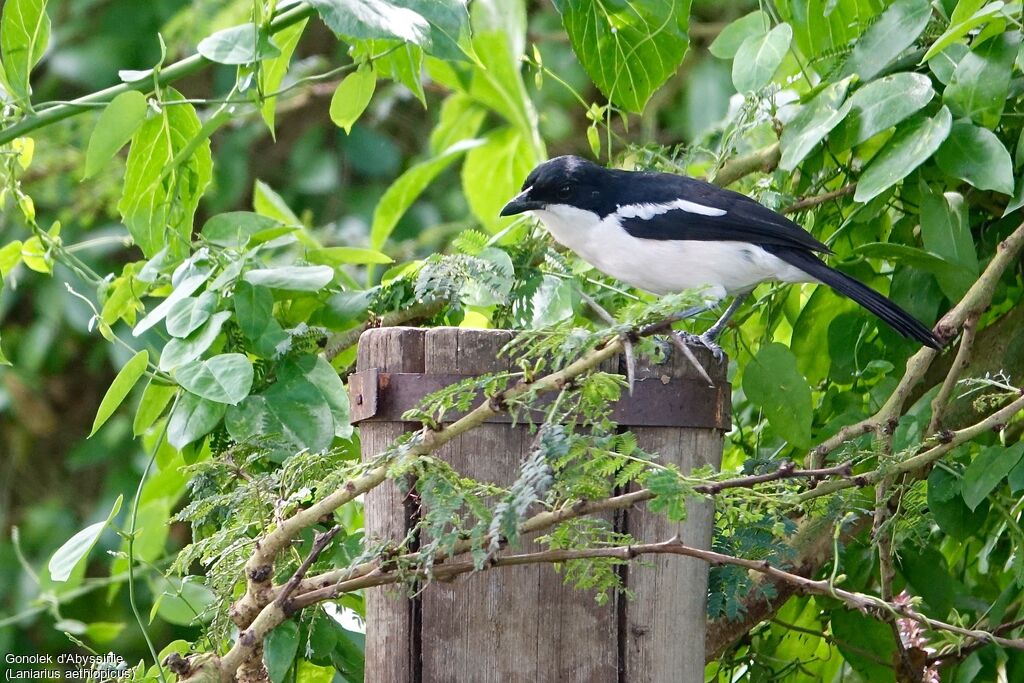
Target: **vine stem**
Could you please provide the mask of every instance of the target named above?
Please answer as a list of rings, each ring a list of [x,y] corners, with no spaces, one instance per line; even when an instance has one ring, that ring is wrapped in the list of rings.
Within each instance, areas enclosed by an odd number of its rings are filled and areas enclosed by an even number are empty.
[[[199,54],[193,54],[156,72],[153,79],[145,79],[129,83],[124,83],[106,88],[62,104],[58,104],[25,117],[13,125],[0,130],[0,145],[8,143],[31,132],[86,111],[98,105],[107,103],[119,95],[131,91],[147,92],[154,86],[163,87],[199,71],[214,63]],[[313,7],[305,3],[300,3],[277,16],[269,25],[269,33],[274,34],[312,16],[315,12]]]

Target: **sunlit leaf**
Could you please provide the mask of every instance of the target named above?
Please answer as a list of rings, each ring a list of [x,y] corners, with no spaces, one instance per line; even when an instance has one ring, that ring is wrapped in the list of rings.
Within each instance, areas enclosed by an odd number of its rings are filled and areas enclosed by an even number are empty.
[[[898,0],[889,6],[861,37],[855,45],[843,68],[843,75],[858,75],[862,81],[871,80],[906,49],[912,45],[928,24],[932,10],[928,0]]]
[[[346,133],[350,133],[352,127],[365,110],[371,99],[375,89],[377,76],[372,65],[364,64],[344,78],[336,89],[332,97],[329,110],[331,119],[337,126],[342,128]]]
[[[762,409],[774,430],[793,445],[802,448],[810,446],[812,419],[813,415],[811,390],[806,380],[800,373],[793,353],[782,344],[773,343],[761,348],[744,370],[742,383],[744,391],[751,402]],[[786,401],[778,400],[784,396]]]
[[[844,150],[867,140],[875,135],[896,125],[917,112],[932,100],[935,94],[929,78],[922,74],[902,72],[878,79],[856,90],[848,99],[851,108],[847,115],[829,134],[830,148],[836,151]]]
[[[146,98],[141,92],[130,91],[121,94],[112,100],[102,112],[90,137],[86,155],[84,177],[89,178],[96,174],[124,145],[128,143],[144,120],[148,109]]]
[[[48,45],[50,33],[50,20],[46,13],[47,0],[6,0],[0,20],[0,51],[7,84],[16,98],[26,102],[31,95],[30,74],[33,68],[43,56]]]
[[[760,10],[756,10],[733,21],[722,30],[707,49],[715,56],[721,59],[732,59],[736,54],[740,46],[748,37],[765,35],[771,27],[770,17]]]
[[[236,405],[248,395],[252,386],[254,375],[252,362],[243,354],[237,353],[218,354],[206,360],[192,362],[178,367],[174,373],[175,380],[188,391],[205,399],[221,403]]]
[[[148,350],[142,350],[135,354],[121,369],[116,376],[105,394],[97,411],[89,436],[91,437],[110,417],[121,404],[144,373],[148,365],[149,355]]]
[[[209,433],[220,422],[228,408],[227,404],[208,400],[186,391],[173,410],[168,421],[167,430],[167,439],[170,444],[179,450]]]
[[[737,91],[741,93],[758,90],[767,84],[778,69],[789,49],[792,38],[792,28],[783,22],[764,35],[753,35],[745,39],[739,48],[733,62],[732,79]]]
[[[248,64],[268,58],[280,56],[281,50],[271,42],[269,34],[252,23],[249,23],[221,30],[201,40],[197,46],[197,52],[211,61],[223,64],[234,65]]]
[[[86,527],[67,540],[52,556],[47,565],[50,577],[54,582],[66,582],[76,568],[87,556],[98,540],[100,536],[120,510],[124,497],[119,495],[105,521],[95,523]]]
[[[897,183],[934,154],[948,136],[952,126],[952,116],[947,108],[943,107],[933,118],[919,117],[910,120],[901,125],[893,136],[871,160],[860,177],[854,197],[857,202],[867,202]]]
[[[957,122],[952,128],[949,136],[936,153],[936,163],[948,175],[964,180],[980,190],[992,190],[1009,195],[1014,193],[1013,164],[1009,153],[1003,144],[993,132],[966,122]]]

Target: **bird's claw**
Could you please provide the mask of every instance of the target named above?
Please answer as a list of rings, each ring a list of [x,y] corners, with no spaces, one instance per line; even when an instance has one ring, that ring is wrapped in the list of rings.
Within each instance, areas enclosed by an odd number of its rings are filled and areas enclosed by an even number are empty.
[[[678,332],[681,339],[687,344],[692,345],[702,346],[711,352],[712,356],[720,363],[725,360],[725,353],[721,346],[717,344],[711,336],[706,333],[699,335],[686,332]]]

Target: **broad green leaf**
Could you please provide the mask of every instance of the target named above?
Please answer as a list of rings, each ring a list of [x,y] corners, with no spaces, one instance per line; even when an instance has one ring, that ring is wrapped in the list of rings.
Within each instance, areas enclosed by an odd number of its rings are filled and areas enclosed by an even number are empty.
[[[543,144],[538,131],[538,117],[522,79],[519,43],[515,36],[510,37],[509,28],[477,31],[473,41],[475,51],[484,67],[474,69],[468,94],[510,122],[528,142],[535,156],[543,156]],[[459,77],[455,75],[451,86],[458,90],[464,87]],[[514,2],[506,4],[515,6]]]
[[[93,177],[124,145],[129,142],[139,127],[144,122],[148,108],[146,97],[138,91],[131,91],[120,94],[112,100],[102,112],[90,137],[86,154],[84,178]]]
[[[116,376],[105,394],[97,411],[89,436],[91,437],[109,418],[120,405],[131,390],[144,373],[148,365],[149,355],[148,350],[142,350],[135,354],[121,369]]]
[[[0,278],[5,278],[21,263],[22,259],[23,243],[19,240],[14,240],[0,248]]]
[[[654,92],[676,72],[689,46],[688,31],[690,0],[667,2],[663,0],[554,0],[575,53],[594,83],[612,103],[629,111],[640,113]]]
[[[276,33],[273,38],[274,43],[279,47],[280,54],[263,62],[258,75],[261,91],[265,98],[260,108],[261,115],[272,135],[276,139],[275,123],[277,98],[274,94],[281,86],[287,73],[291,58],[308,22],[308,18],[303,20]]]
[[[385,254],[375,249],[355,247],[347,247],[337,246],[306,251],[306,259],[313,263],[334,266],[345,264],[391,264],[395,261]]]
[[[792,29],[789,24],[784,23],[776,26],[765,35],[753,35],[744,40],[737,52],[733,62],[732,77],[733,83],[738,92],[743,93],[758,90],[768,84],[781,64],[790,46],[792,39]]]
[[[52,556],[48,563],[48,570],[52,581],[59,582],[66,582],[79,564],[83,562],[103,532],[120,510],[124,497],[119,495],[105,521],[95,523],[86,527],[67,540]]]
[[[133,433],[136,437],[148,431],[160,416],[178,390],[176,386],[165,384],[152,378],[143,393],[133,423]]]
[[[11,366],[12,364],[4,353],[1,344],[0,346],[0,366]]]
[[[831,611],[830,626],[836,645],[848,664],[871,683],[895,683],[896,679],[891,663],[896,655],[896,643],[891,626],[880,619],[843,607]]]
[[[348,37],[361,38],[395,38],[423,46],[430,42],[430,25],[421,14],[402,6],[407,3],[394,2],[387,0],[310,0],[309,4],[313,6],[330,29],[337,34]]]
[[[571,318],[574,314],[575,302],[577,295],[576,289],[569,280],[545,274],[536,290],[531,297],[531,307],[532,319],[530,323],[530,329],[540,329]]]
[[[1020,33],[1008,32],[995,37],[965,55],[960,61],[943,95],[943,101],[957,118],[968,117],[986,128],[993,129],[998,125],[1007,100],[1013,64],[1021,39]]]
[[[345,130],[346,134],[350,133],[352,127],[365,110],[371,99],[376,86],[376,73],[372,65],[362,64],[355,72],[351,73],[343,79],[336,89],[332,97],[329,111],[331,119],[337,126]]]
[[[915,592],[923,597],[930,607],[945,616],[953,606],[956,596],[964,594],[966,587],[950,575],[945,557],[933,547],[923,547],[911,552],[901,553],[899,560],[901,573],[905,576]]]
[[[928,24],[931,14],[931,6],[928,0],[897,0],[887,8],[857,41],[843,69],[843,75],[858,75],[863,82],[871,80],[905,50],[912,45]]]
[[[251,238],[258,233],[281,225],[282,221],[276,218],[245,211],[235,211],[218,214],[210,218],[203,226],[201,233],[205,239],[215,245],[233,248],[240,248],[245,247]]]
[[[21,245],[20,259],[30,269],[36,272],[47,274],[52,274],[53,264],[53,258],[47,247],[44,246],[41,240],[37,235],[25,240]]]
[[[387,190],[378,202],[374,212],[370,235],[372,248],[379,250],[390,236],[400,219],[416,199],[437,176],[457,159],[461,154],[482,144],[481,140],[472,139],[460,141],[436,157],[416,164],[405,171]]]
[[[496,232],[511,223],[514,218],[500,218],[498,214],[505,202],[519,191],[523,180],[538,161],[528,140],[513,128],[506,127],[490,132],[485,143],[470,150],[462,167],[462,184],[464,193],[475,216],[491,233]]]
[[[961,494],[961,481],[957,476],[940,467],[936,467],[929,473],[927,488],[927,501],[929,510],[942,531],[957,539],[963,540],[972,537],[984,523],[988,512],[987,502],[981,502],[974,511],[967,507]]]
[[[934,58],[928,62],[929,68],[939,82],[944,85],[948,85],[952,78],[957,66],[962,59],[964,55],[970,51],[967,45],[960,43],[955,43],[950,45]]]
[[[284,683],[298,652],[299,640],[299,627],[295,621],[290,620],[281,624],[270,632],[265,641],[264,646],[263,658],[271,683]]]
[[[742,383],[745,394],[753,404],[761,408],[775,432],[796,447],[805,448],[810,445],[812,418],[812,399],[810,387],[797,368],[796,358],[790,350],[781,344],[773,343],[762,348],[745,368]]]
[[[172,501],[164,497],[149,500],[140,505],[136,522],[136,536],[133,548],[133,552],[137,562],[150,563],[159,560],[165,551],[165,544],[169,534],[170,526],[170,510]]]
[[[202,577],[190,576],[183,578],[159,576],[152,581],[151,592],[156,597],[150,615],[151,622],[157,615],[163,621],[180,626],[192,626],[201,621],[208,621],[212,613],[209,609],[216,601],[216,597],[212,591],[202,583]]]
[[[924,246],[930,252],[940,257],[954,268],[935,273],[941,289],[950,300],[958,301],[979,276],[979,265],[970,228],[967,208],[962,196],[956,193],[947,193],[940,195],[929,193],[924,195],[921,205],[921,229]]]
[[[1006,4],[1000,0],[996,0],[979,9],[968,17],[958,17],[959,21],[951,24],[947,29],[929,48],[921,61],[929,61],[952,44],[966,36],[970,31],[1002,14]]]
[[[831,360],[825,341],[831,324],[836,317],[846,311],[856,310],[856,306],[848,299],[837,295],[828,287],[817,287],[801,310],[793,325],[794,332],[790,346],[793,354],[797,360],[797,368],[810,384],[816,385],[828,376]]]
[[[785,126],[780,140],[781,156],[779,167],[786,171],[792,171],[845,117],[851,109],[851,102],[844,102],[851,79],[847,78],[827,87],[809,102],[801,107],[795,117]]]
[[[208,400],[232,405],[236,405],[249,395],[254,377],[253,363],[243,354],[237,353],[218,354],[206,360],[196,361],[178,367],[174,373],[175,380],[189,392]]]
[[[46,12],[47,0],[6,0],[0,20],[0,56],[6,76],[6,82],[15,98],[26,103],[31,96],[30,74],[33,68],[42,58],[48,44],[51,24]]]
[[[217,297],[213,292],[207,291],[196,297],[188,297],[177,301],[169,310],[165,322],[168,333],[174,337],[186,337],[197,329],[208,320],[216,307]]]
[[[331,683],[334,679],[336,671],[335,666],[320,666],[312,663],[304,659],[300,659],[296,669],[296,683]]]
[[[197,330],[184,339],[173,338],[165,346],[161,354],[159,362],[159,369],[164,372],[169,372],[179,366],[196,360],[213,344],[227,319],[231,317],[231,311],[221,311],[214,314]]]
[[[228,432],[234,439],[244,442],[257,437],[275,438],[284,446],[296,449],[308,448],[314,451],[320,451],[329,447],[335,435],[335,422],[331,409],[322,392],[296,369],[287,373],[280,373],[276,382],[259,394],[249,396],[237,406],[230,407],[224,421]]]
[[[212,160],[209,140],[205,139],[195,147],[190,155],[174,168],[170,168],[172,160],[198,137],[202,127],[193,105],[181,102],[182,96],[172,89],[166,89],[164,98],[165,104],[160,114],[144,122],[133,137],[127,163],[123,192],[118,208],[131,236],[147,257],[151,257],[166,246],[172,255],[182,256],[189,251],[194,216],[199,200],[212,177]]]
[[[254,182],[253,199],[254,210],[260,215],[275,219],[286,225],[303,226],[302,222],[287,205],[283,198],[268,185],[258,179]]]
[[[1024,490],[1024,458],[1022,458],[1014,468],[1008,473],[1007,480],[1012,493],[1016,494],[1019,491]]]
[[[935,96],[930,79],[922,74],[904,72],[887,76],[871,82],[855,91],[848,99],[851,108],[848,114],[829,134],[830,149],[841,151],[863,142],[877,134],[894,126],[920,110]]]
[[[318,291],[330,283],[334,277],[334,270],[326,266],[282,266],[280,267],[250,270],[243,275],[243,279],[251,284],[277,289],[297,291]]]
[[[228,404],[208,400],[188,392],[184,392],[171,414],[167,426],[167,439],[170,444],[179,450],[203,437],[219,424],[228,409]]]
[[[1024,455],[1024,443],[1018,443],[1010,447],[1000,445],[984,447],[964,472],[962,483],[962,496],[968,508],[973,512],[992,492],[1021,460]]]
[[[223,64],[234,65],[250,64],[268,58],[278,57],[281,53],[280,49],[271,42],[269,34],[252,23],[248,23],[221,30],[201,40],[197,46],[198,53],[211,61]]]
[[[234,292],[233,303],[236,320],[244,336],[251,340],[256,339],[269,327],[272,317],[274,300],[272,292],[266,287],[256,286],[245,281],[237,282]]]
[[[446,98],[442,104],[438,123],[432,131],[430,138],[430,149],[435,156],[439,156],[455,144],[464,140],[474,138],[482,126],[487,114],[487,110],[476,103],[468,96],[462,93],[456,92]]]
[[[166,318],[174,306],[180,301],[190,296],[200,288],[209,278],[211,271],[207,268],[197,269],[183,279],[175,283],[171,293],[136,325],[132,333],[136,338]]]
[[[736,54],[741,44],[748,38],[754,36],[762,36],[767,33],[771,26],[770,17],[760,10],[756,10],[746,15],[733,21],[721,31],[708,48],[712,55],[721,59],[732,59]]]
[[[860,177],[854,197],[857,202],[867,202],[897,183],[934,154],[949,134],[952,124],[952,118],[948,108],[943,107],[933,118],[917,117],[900,125],[895,133],[869,162]]]
[[[283,364],[280,373],[285,380],[300,372],[311,384],[319,390],[330,410],[334,423],[334,435],[343,438],[348,438],[354,433],[350,420],[350,407],[348,394],[338,373],[326,360],[320,357],[308,355],[290,359]]]
[[[854,249],[855,254],[871,258],[879,258],[904,264],[934,274],[938,278],[947,277],[968,278],[973,281],[973,276],[963,268],[937,255],[924,250],[896,243],[867,243]]]
[[[936,153],[936,163],[947,174],[964,180],[980,190],[992,190],[1012,196],[1014,190],[1013,165],[1009,152],[995,134],[987,129],[978,127],[968,122],[958,122],[953,125],[950,135]]]
[[[424,50],[415,44],[395,40],[373,39],[371,40],[354,40],[349,52],[350,57],[355,61],[371,61],[377,73],[378,78],[387,78],[403,85],[426,107],[426,98],[423,83]]]
[[[428,22],[430,28],[429,43],[422,48],[430,54],[445,60],[466,60],[467,56],[474,57],[470,41],[470,17],[467,7],[468,0],[394,0],[396,4],[416,12]]]

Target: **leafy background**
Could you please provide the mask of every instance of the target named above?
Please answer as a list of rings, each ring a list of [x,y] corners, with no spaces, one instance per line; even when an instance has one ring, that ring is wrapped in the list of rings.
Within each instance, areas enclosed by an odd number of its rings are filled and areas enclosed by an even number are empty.
[[[239,500],[214,496],[242,473],[269,477],[287,505],[300,504],[318,465],[301,472],[288,455],[304,448],[351,460],[358,451],[340,378],[354,357],[342,340],[368,318],[405,310],[426,323],[537,328],[560,322],[594,326],[576,292],[581,287],[614,312],[637,297],[549,246],[526,221],[498,218],[497,211],[539,159],[563,153],[716,177],[779,209],[831,192],[799,213],[800,222],[836,251],[832,263],[877,287],[928,324],[960,299],[1019,221],[1023,200],[1021,4],[972,0],[779,0],[768,2],[554,1],[390,2],[167,2],[6,0],[0,28],[4,97],[2,212],[0,216],[0,360],[1,467],[0,650],[22,653],[112,648],[133,664],[216,634],[218,599],[232,590],[200,572],[204,552],[229,558],[229,541],[258,531],[260,512],[223,515]],[[722,468],[755,473],[791,458],[882,406],[916,348],[828,290],[765,285],[728,335],[735,425]],[[1024,467],[1018,422],[959,447],[922,481],[907,481],[890,528],[899,588],[919,596],[935,617],[993,628],[1020,616]],[[709,678],[779,680],[893,680],[890,626],[816,597],[793,597],[771,619],[745,624],[745,637],[708,667]],[[970,424],[1014,385],[1024,364],[1018,264],[998,282],[964,376],[978,380],[958,390],[940,425],[952,429]],[[362,648],[353,597],[341,622],[322,612],[274,632],[266,654],[272,678],[359,679]],[[787,560],[793,528],[783,507],[742,499],[720,510],[715,546],[741,556]],[[895,429],[887,453],[863,439],[845,453],[867,468],[916,446],[931,421],[931,402],[944,375],[927,376]],[[864,532],[837,542],[822,570],[863,591],[877,586],[878,549]],[[1024,659],[1014,651],[988,645],[949,659],[951,680],[1024,680]],[[717,620],[743,619],[750,585],[745,573],[715,570],[708,615]],[[832,498],[815,512],[855,522],[875,506],[867,495]],[[72,116],[62,102],[119,84],[122,92]],[[344,553],[358,553],[361,514],[346,508]],[[229,450],[253,435],[267,438],[257,454]]]

